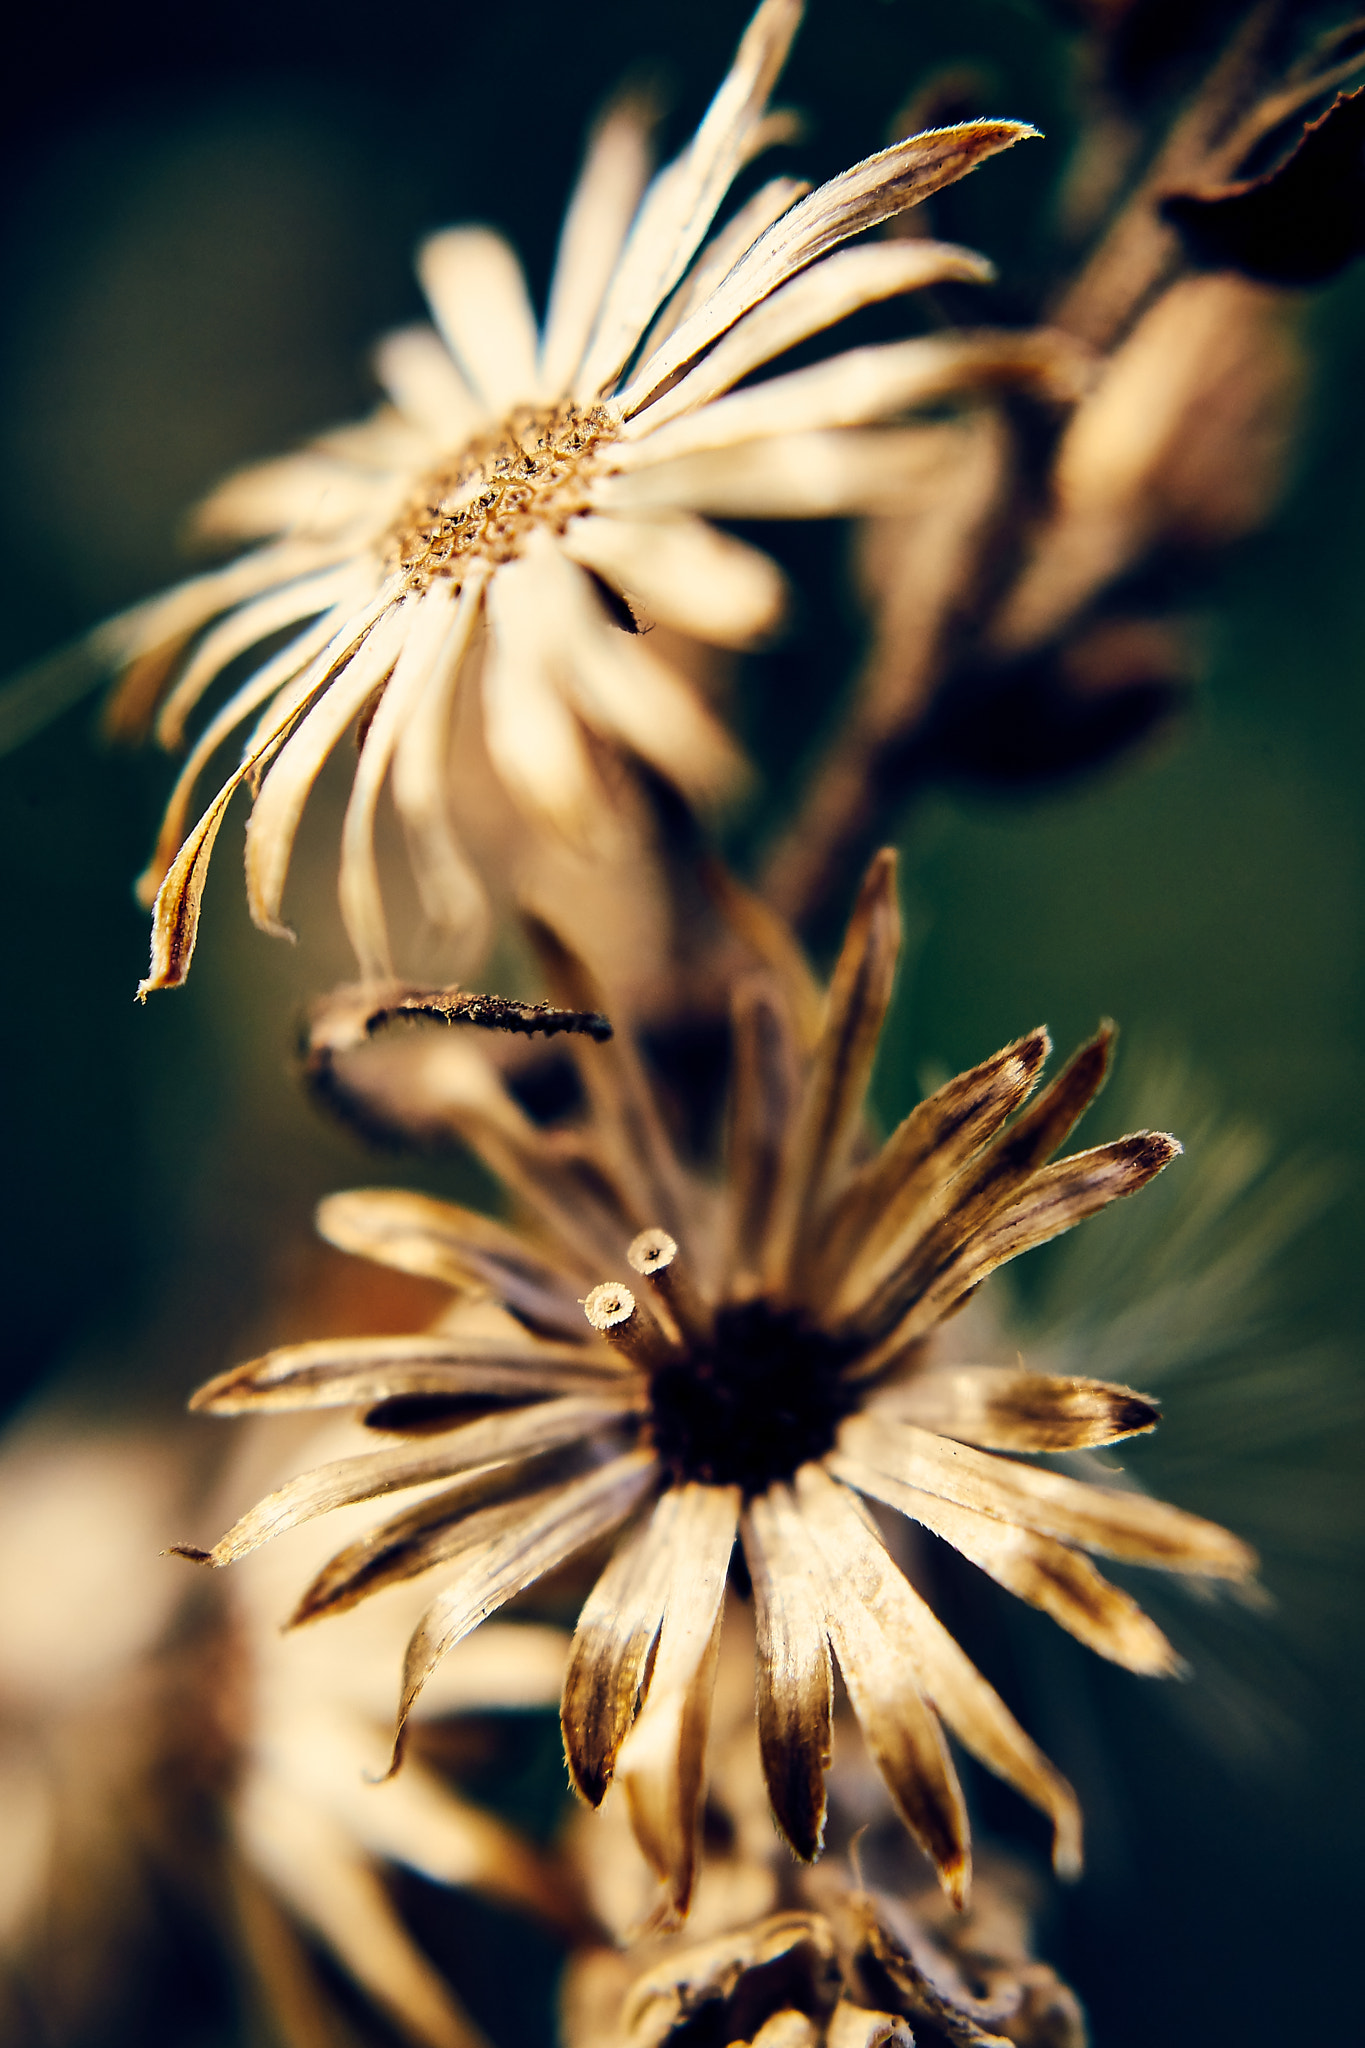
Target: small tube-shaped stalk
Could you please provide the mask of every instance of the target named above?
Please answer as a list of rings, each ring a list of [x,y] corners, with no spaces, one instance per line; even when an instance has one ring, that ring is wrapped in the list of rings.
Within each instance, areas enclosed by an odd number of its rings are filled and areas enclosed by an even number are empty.
[[[595,1287],[582,1303],[588,1322],[636,1366],[648,1374],[677,1359],[679,1354],[646,1302],[637,1300],[630,1290],[616,1282],[605,1282]]]
[[[709,1306],[693,1280],[674,1238],[659,1226],[639,1233],[628,1248],[627,1259],[633,1270],[646,1279],[661,1300],[684,1341],[695,1348],[709,1345],[714,1333],[713,1317]]]

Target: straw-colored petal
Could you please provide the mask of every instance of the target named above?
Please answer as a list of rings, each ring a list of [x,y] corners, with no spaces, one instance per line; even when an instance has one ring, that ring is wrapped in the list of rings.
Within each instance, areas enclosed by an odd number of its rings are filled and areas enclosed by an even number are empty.
[[[648,359],[617,400],[626,417],[626,438],[655,432],[667,422],[714,401],[766,362],[865,306],[910,291],[949,281],[990,282],[994,269],[987,259],[967,250],[925,239],[844,250],[790,281],[746,315],[684,377],[642,410],[636,410],[635,391],[654,389],[653,362]]]
[[[842,1998],[830,2018],[825,2036],[825,2048],[914,2048],[914,2036],[907,2021],[896,2016],[871,2010]]]
[[[483,611],[483,577],[473,572],[463,580],[449,637],[436,670],[399,734],[392,770],[393,801],[408,838],[410,861],[425,913],[441,928],[461,935],[471,933],[488,915],[487,896],[459,840],[452,815],[450,784],[450,751],[456,701],[470,645]]]
[[[393,971],[374,845],[376,807],[402,730],[414,714],[422,693],[435,684],[447,659],[458,659],[460,648],[455,594],[449,585],[439,583],[425,593],[400,600],[391,613],[389,627],[400,644],[394,667],[365,734],[342,827],[338,893],[343,922],[359,963],[362,981],[392,979]]]
[[[404,1732],[410,1711],[427,1678],[451,1648],[508,1600],[627,1518],[654,1480],[657,1467],[651,1453],[633,1450],[582,1476],[517,1502],[512,1510],[492,1509],[494,1519],[461,1559],[455,1580],[446,1586],[421,1621],[407,1648],[394,1742],[394,1769],[401,1759]]]
[[[1057,1453],[1105,1445],[1154,1428],[1161,1412],[1151,1400],[1129,1388],[1086,1377],[1062,1377],[1015,1368],[973,1366],[920,1373],[885,1398],[885,1404],[902,1420],[983,1449],[1025,1453]]]
[[[581,728],[556,682],[563,671],[562,624],[541,602],[535,564],[525,556],[501,568],[490,584],[487,600],[489,635],[482,675],[484,737],[493,766],[513,797],[531,816],[547,819],[575,841],[589,833],[594,808],[605,800],[588,757]]]
[[[688,510],[729,518],[815,518],[894,512],[920,501],[925,471],[936,468],[943,452],[934,428],[914,427],[803,431],[712,450],[595,479],[592,494],[596,509],[633,515]]]
[[[647,1661],[662,1624],[677,1543],[679,1491],[672,1488],[661,1497],[638,1527],[622,1540],[588,1596],[579,1617],[565,1674],[561,1710],[566,1759],[575,1788],[593,1806],[599,1805],[611,1782],[620,1748],[635,1717]]]
[[[644,1704],[617,1756],[616,1777],[625,1793],[635,1834],[643,1853],[662,1882],[669,1914],[681,1918],[688,1908],[696,1872],[706,1749],[727,1570],[735,1538],[740,1501],[738,1488],[690,1484],[680,1488],[663,1620]]]
[[[903,1512],[959,1551],[1009,1592],[1045,1612],[1080,1641],[1112,1661],[1142,1675],[1169,1676],[1178,1668],[1178,1659],[1162,1632],[1131,1597],[1106,1580],[1086,1558],[1060,1541],[905,1486],[859,1461],[837,1452],[829,1460],[831,1470],[845,1482]]]
[[[643,345],[642,356],[647,360],[670,333],[705,301],[763,231],[811,190],[809,182],[781,175],[765,182],[715,233],[704,246],[688,274],[660,312]]]
[[[581,398],[605,391],[639,343],[653,316],[683,276],[748,152],[801,17],[801,0],[763,0],[741,38],[733,63],[687,149],[655,177],[642,201],[609,286],[575,388]]]
[[[772,631],[781,618],[786,596],[783,576],[766,554],[695,518],[680,516],[650,520],[586,517],[572,521],[562,541],[567,554],[639,602],[650,617],[714,644],[745,648]]]
[[[349,533],[382,527],[386,507],[374,476],[319,449],[311,448],[279,459],[253,465],[226,478],[196,509],[192,519],[195,537],[214,542],[244,541],[286,534],[319,542],[338,541]]]
[[[874,859],[862,884],[830,986],[824,1025],[809,1065],[789,1166],[783,1178],[766,1250],[766,1277],[780,1291],[805,1247],[807,1235],[844,1168],[861,1119],[878,1043],[890,1001],[901,940],[895,852],[887,848]]]
[[[443,1433],[437,1448],[412,1455],[392,1448],[345,1458],[298,1475],[254,1506],[213,1546],[209,1556],[216,1567],[228,1566],[273,1538],[337,1508],[483,1468],[520,1461],[566,1445],[622,1419],[630,1411],[631,1398],[572,1395],[493,1413]]]
[[[280,750],[261,785],[247,824],[245,862],[248,909],[255,925],[274,936],[293,938],[293,932],[281,922],[281,905],[294,843],[305,806],[326,760],[391,670],[398,654],[398,633],[392,620],[382,620]]]
[[[582,1341],[583,1321],[574,1281],[537,1253],[524,1237],[478,1212],[406,1189],[356,1189],[326,1197],[317,1209],[316,1224],[321,1235],[342,1250],[462,1291],[472,1285],[488,1289],[529,1324]]]
[[[882,1254],[933,1217],[938,1195],[1023,1102],[1036,1083],[1051,1046],[1046,1030],[1037,1030],[949,1082],[914,1108],[876,1153],[853,1173],[824,1218],[805,1298],[823,1303],[831,1295],[836,1313],[861,1301]]]
[[[758,1732],[765,1779],[776,1821],[798,1858],[814,1861],[822,1846],[826,1802],[824,1785],[832,1748],[833,1673],[817,1571],[813,1574],[809,1543],[787,1488],[776,1486],[749,1502],[741,1522],[745,1558],[753,1587],[757,1641],[756,1679]]]
[[[797,2009],[789,2008],[771,2014],[752,2037],[751,2048],[821,2048],[821,2033],[812,2017]]]
[[[853,1495],[821,1468],[808,1465],[798,1477],[798,1495],[805,1520],[824,1549],[835,1586],[863,1607],[886,1640],[911,1661],[917,1683],[967,1751],[1051,1818],[1054,1830],[1053,1859],[1058,1872],[1075,1876],[1080,1868],[1080,1813],[1073,1790],[1024,1733],[1000,1699],[895,1564]]]
[[[1119,1559],[1154,1567],[1245,1580],[1255,1570],[1255,1553],[1230,1531],[1136,1491],[1095,1485],[952,1442],[879,1413],[847,1417],[839,1430],[838,1445],[851,1457],[905,1484],[956,1504]]]
[[[480,400],[495,417],[532,398],[536,389],[536,326],[521,265],[514,251],[502,237],[482,228],[457,228],[440,232],[425,241],[418,258],[419,276],[441,332]]]
[[[408,1935],[378,1873],[357,1849],[346,1827],[312,1800],[298,1794],[286,1779],[262,1772],[250,1777],[234,1808],[234,1827],[243,1851],[304,1925],[312,1929],[360,1986],[423,2048],[486,2048],[486,2042],[456,2004],[443,1978]]]
[[[487,424],[488,411],[471,389],[435,330],[421,323],[389,334],[377,346],[373,359],[376,376],[402,414],[443,450],[457,450]]]
[[[527,1399],[554,1392],[585,1392],[621,1377],[609,1355],[571,1344],[538,1343],[434,1332],[417,1335],[330,1338],[282,1347],[221,1374],[197,1391],[190,1406],[217,1416],[375,1405],[417,1395]]]
[[[631,391],[637,408],[781,285],[844,241],[887,220],[963,176],[988,157],[1037,132],[1025,123],[983,121],[911,136],[837,175],[789,210],[753,245],[709,299],[678,327],[652,359],[650,380],[636,379]]]
[[[767,978],[756,977],[735,987],[732,1012],[732,1070],[727,1155],[730,1220],[726,1235],[731,1287],[741,1295],[756,1291],[761,1281],[762,1253],[778,1201],[799,1098],[799,1048],[788,1012]]]
[[[884,1627],[883,1579],[896,1569],[863,1519],[852,1496],[817,1465],[806,1465],[795,1476],[796,1501],[809,1548],[823,1568],[826,1625],[850,1699],[870,1753],[906,1826],[934,1865],[945,1892],[959,1908],[966,1903],[970,1885],[970,1838],[965,1804],[938,1718],[925,1696],[924,1681],[903,1637]]]
[[[611,105],[595,126],[562,227],[553,275],[539,361],[538,387],[544,397],[555,400],[572,386],[649,174],[652,117],[644,99],[632,94]]]

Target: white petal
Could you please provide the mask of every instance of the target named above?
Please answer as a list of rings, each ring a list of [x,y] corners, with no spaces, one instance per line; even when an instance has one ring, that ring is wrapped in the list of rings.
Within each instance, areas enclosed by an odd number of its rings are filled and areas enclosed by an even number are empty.
[[[474,435],[487,419],[486,409],[477,399],[434,330],[424,325],[414,325],[386,336],[375,349],[373,361],[376,376],[402,413],[443,449],[456,449]]]
[[[580,726],[565,701],[558,679],[560,621],[547,615],[538,599],[535,566],[525,558],[498,569],[490,585],[487,603],[489,634],[482,675],[484,731],[490,759],[512,796],[534,816],[546,817],[573,838],[585,834],[598,785],[590,764]]]
[[[393,798],[408,837],[412,865],[424,909],[435,924],[458,934],[468,934],[486,913],[484,889],[462,850],[451,813],[449,757],[454,706],[469,646],[482,611],[484,578],[473,571],[465,577],[449,638],[437,670],[400,734],[393,766]]]
[[[240,540],[287,532],[318,539],[329,539],[372,510],[379,489],[379,517],[383,517],[385,500],[374,476],[319,450],[308,450],[273,461],[257,464],[229,476],[194,510],[193,533],[207,540]]]
[[[904,428],[793,433],[719,449],[597,480],[593,492],[594,504],[607,511],[633,513],[686,509],[728,518],[805,518],[894,511],[918,500],[926,469],[933,470],[942,455],[941,437],[933,428]]]
[[[785,602],[785,580],[769,556],[699,520],[682,516],[648,521],[587,516],[571,521],[563,540],[565,552],[640,603],[653,618],[715,644],[744,648],[769,633],[780,620]]]
[[[643,201],[610,286],[575,388],[579,396],[587,398],[607,389],[643,335],[653,315],[683,275],[748,151],[801,16],[801,0],[763,0],[742,38],[732,66],[688,148],[655,178]]]
[[[707,298],[759,235],[811,189],[808,182],[789,177],[776,177],[759,189],[716,233],[703,248],[691,270],[660,313],[644,344],[644,353],[651,356],[669,334]]]
[[[554,270],[540,358],[539,387],[544,397],[555,398],[572,384],[649,173],[649,116],[644,103],[633,97],[610,108],[593,133],[586,158],[565,217]]]
[[[406,599],[392,612],[395,634],[403,636],[396,664],[364,740],[343,825],[338,890],[343,921],[357,956],[362,980],[390,979],[393,973],[373,842],[376,806],[401,730],[432,678],[451,629],[455,598],[450,585],[439,583],[423,595]]]
[[[442,333],[480,398],[494,415],[501,415],[533,398],[536,388],[536,326],[520,263],[505,239],[483,228],[449,229],[428,239],[419,254],[419,275]]]
[[[677,383],[641,409],[636,394],[655,390],[652,360],[648,360],[618,399],[630,423],[627,433],[644,433],[719,396],[770,359],[864,306],[899,294],[949,280],[987,282],[994,273],[989,261],[967,250],[923,239],[840,251],[785,285],[743,318]]]

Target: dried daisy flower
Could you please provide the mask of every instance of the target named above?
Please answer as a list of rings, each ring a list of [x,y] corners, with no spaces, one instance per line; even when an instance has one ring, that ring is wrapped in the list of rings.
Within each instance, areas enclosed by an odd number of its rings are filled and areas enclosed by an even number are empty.
[[[956,1902],[968,1896],[968,1819],[943,1729],[1052,1818],[1058,1867],[1079,1864],[1076,1799],[895,1564],[863,1500],[898,1509],[1114,1661],[1145,1673],[1169,1673],[1174,1657],[1160,1630],[1083,1553],[1236,1580],[1253,1570],[1252,1552],[1227,1531],[1157,1501],[999,1455],[1072,1451],[1152,1428],[1158,1410],[1129,1388],[1014,1369],[935,1368],[933,1333],[997,1267],[1146,1184],[1180,1148],[1154,1131],[1053,1159],[1105,1076],[1113,1033],[1106,1027],[1027,1108],[1050,1045],[1040,1029],[938,1090],[875,1151],[866,1144],[864,1100],[900,945],[893,854],[869,869],[817,1024],[805,982],[748,981],[736,992],[727,1184],[706,1185],[679,1162],[635,1051],[625,1036],[577,1053],[591,1114],[581,1133],[538,1132],[487,1069],[462,1112],[473,1145],[539,1216],[538,1238],[441,1202],[386,1189],[333,1197],[321,1209],[322,1231],[342,1247],[491,1296],[505,1308],[503,1333],[325,1341],[286,1348],[216,1379],[195,1400],[213,1414],[362,1405],[377,1428],[443,1430],[419,1448],[405,1443],[309,1473],[244,1515],[204,1558],[223,1566],[319,1512],[423,1484],[436,1489],[340,1551],[306,1589],[294,1621],[317,1620],[439,1566],[447,1575],[407,1649],[394,1766],[410,1711],[445,1653],[510,1598],[626,1525],[579,1617],[561,1713],[573,1782],[596,1805],[616,1778],[672,1915],[685,1913],[694,1881],[711,1697],[727,1577],[738,1534],[756,1608],[758,1727],[774,1818],[800,1858],[820,1852],[835,1657],[868,1746],[902,1817]],[[569,961],[561,961],[560,999],[587,996]]]
[[[482,895],[453,818],[447,768],[462,677],[477,674],[488,763],[524,812],[582,843],[611,811],[589,738],[644,761],[696,800],[732,786],[740,764],[733,742],[686,681],[642,640],[618,630],[634,599],[659,623],[723,646],[743,646],[772,628],[782,605],[781,579],[768,558],[697,515],[828,516],[869,508],[897,494],[900,439],[867,426],[963,387],[1049,370],[1029,335],[934,336],[860,350],[736,391],[758,368],[863,306],[936,283],[989,277],[983,258],[930,240],[838,249],[1034,131],[1018,122],[984,121],[924,133],[885,149],[814,190],[774,177],[711,232],[736,174],[790,126],[766,106],[801,15],[800,0],[763,0],[695,137],[648,183],[648,118],[639,103],[619,103],[598,126],[566,217],[544,327],[538,332],[517,257],[493,232],[455,228],[426,242],[418,266],[436,324],[392,335],[377,355],[390,403],[368,421],[324,436],[303,452],[230,478],[199,515],[207,538],[266,544],[102,628],[95,651],[126,670],[112,720],[133,731],[153,714],[162,741],[177,745],[192,711],[225,667],[277,634],[292,633],[208,721],[185,762],[144,887],[156,897],[151,966],[140,992],[180,983],[189,967],[207,864],[232,793],[247,782],[255,799],[246,837],[247,896],[255,923],[277,934],[295,830],[319,770],[351,726],[362,740],[342,836],[339,898],[364,979],[393,976],[373,840],[376,808],[386,782],[406,832],[424,911],[457,933],[477,919]],[[187,835],[193,791],[218,746],[251,720],[240,763]]]
[[[0,2033],[17,2045],[89,2041],[131,2002],[150,2026],[167,1947],[210,1940],[261,1996],[283,2043],[356,2038],[354,2007],[345,2026],[316,1956],[327,1954],[392,2030],[424,2048],[482,2048],[483,2036],[405,1924],[391,1881],[402,1869],[503,1902],[561,1931],[577,1931],[572,1898],[546,1858],[490,1813],[462,1798],[420,1754],[411,1785],[366,1783],[386,1757],[392,1666],[418,1608],[379,1601],[333,1632],[281,1638],[282,1581],[320,1558],[315,1531],[299,1531],[300,1555],[265,1553],[222,1590],[186,1580],[159,1552],[196,1490],[184,1443],[151,1433],[41,1423],[14,1433],[0,1455],[0,1802],[6,1838],[0,1886]],[[557,1628],[496,1625],[451,1664],[429,1699],[427,1731],[468,1710],[545,1705],[557,1698],[568,1641]],[[360,1431],[335,1421],[297,1442],[292,1463],[257,1438],[228,1488],[233,1499],[309,1459],[348,1448]]]

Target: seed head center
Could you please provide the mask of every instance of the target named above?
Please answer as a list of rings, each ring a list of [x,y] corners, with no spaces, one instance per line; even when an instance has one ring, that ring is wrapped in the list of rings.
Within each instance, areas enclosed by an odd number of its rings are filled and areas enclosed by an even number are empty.
[[[531,531],[539,525],[561,534],[571,518],[589,508],[589,480],[602,466],[603,451],[617,438],[617,423],[603,406],[581,408],[568,401],[549,408],[519,407],[496,428],[474,440],[425,475],[390,531],[384,553],[389,569],[403,571],[409,591],[422,591],[438,578],[458,581],[476,558],[497,566],[513,560],[522,550]]]

